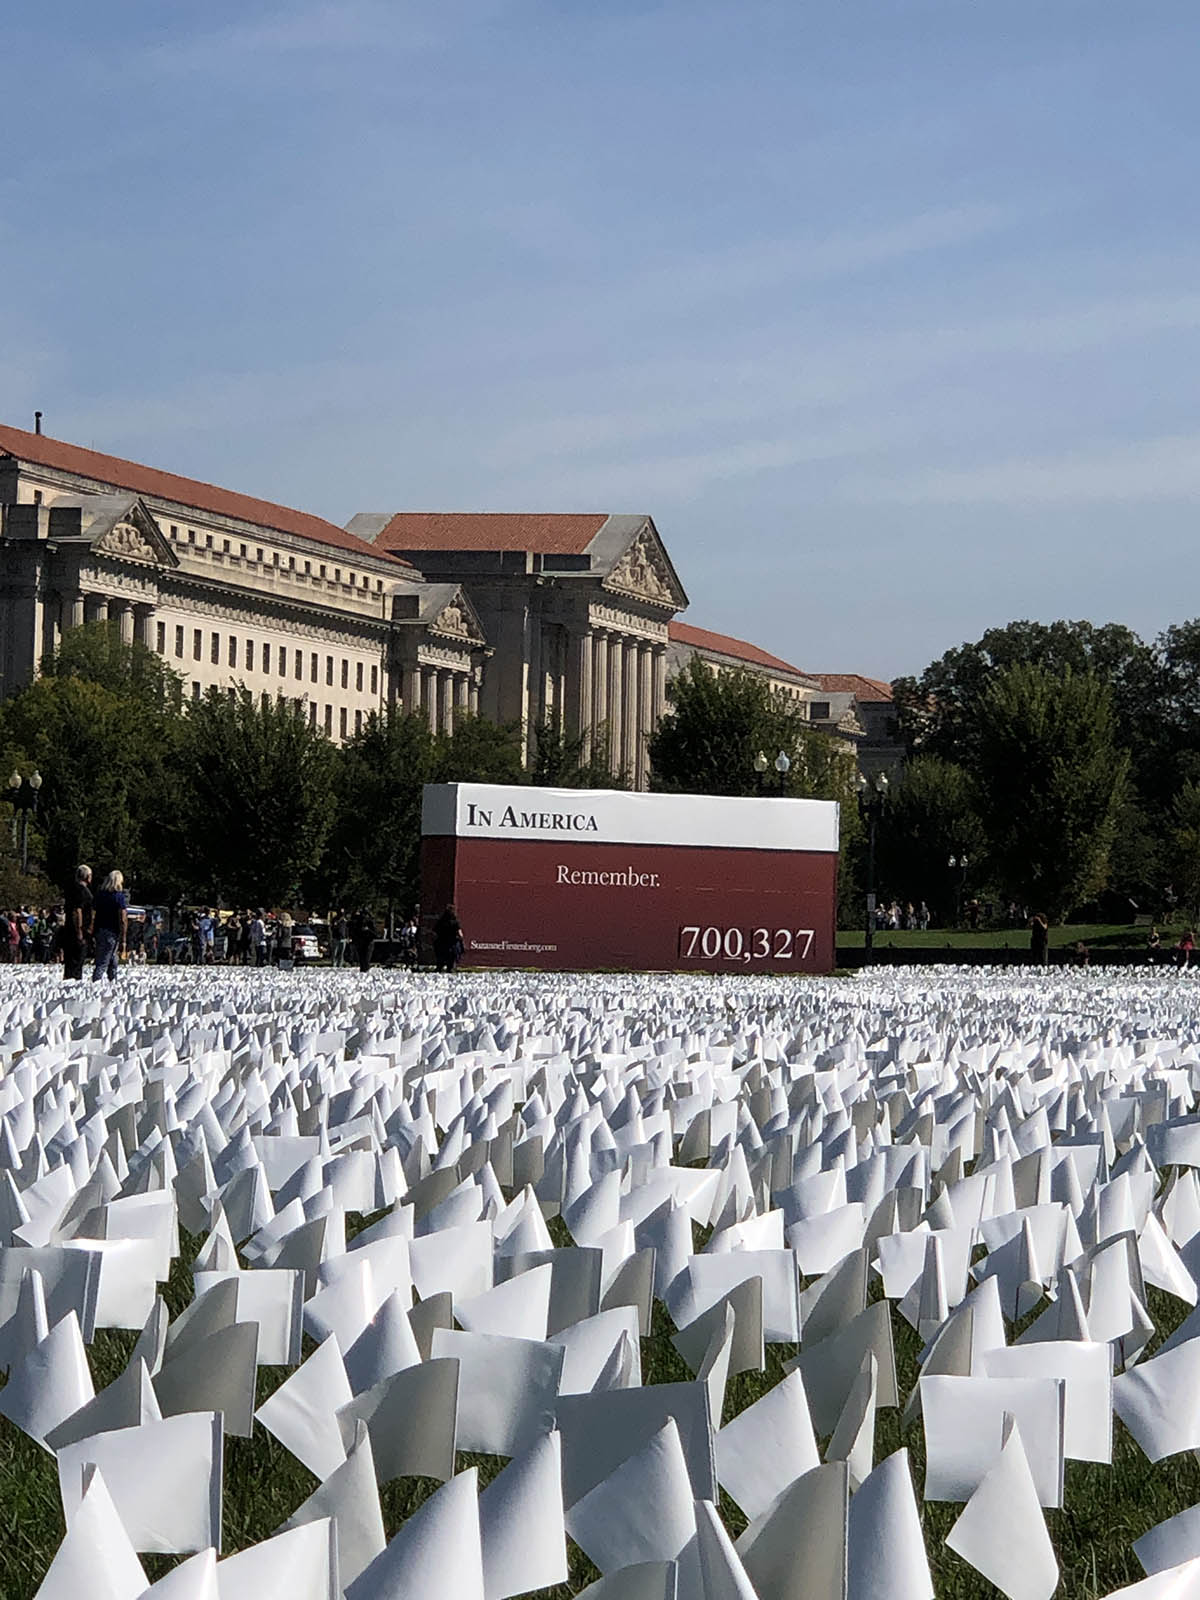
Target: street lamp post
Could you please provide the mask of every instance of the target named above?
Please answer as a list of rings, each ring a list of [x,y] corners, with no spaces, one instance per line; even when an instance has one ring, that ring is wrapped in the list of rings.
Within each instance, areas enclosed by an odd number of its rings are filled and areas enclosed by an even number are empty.
[[[860,816],[868,826],[868,843],[865,938],[864,949],[866,965],[872,962],[876,911],[875,876],[875,861],[877,828],[887,796],[888,782],[886,774],[878,773],[873,781],[860,774],[858,780],[858,801]]]
[[[18,812],[20,815],[20,836],[21,870],[23,874],[28,872],[28,836],[30,813],[36,814],[40,789],[43,781],[39,772],[35,770],[27,780],[17,770],[12,773],[8,782],[9,800],[13,808],[13,843],[15,848],[18,838]]]
[[[791,766],[791,760],[785,751],[780,749],[773,763],[778,779],[778,789],[780,796],[784,795],[786,778]],[[772,764],[765,753],[760,749],[754,757],[753,765],[757,777],[759,792],[763,791],[766,776]]]
[[[961,925],[962,915],[962,901],[965,890],[965,884],[968,865],[968,858],[965,854],[958,856],[951,854],[948,859],[948,865],[952,873],[957,867],[959,874],[955,887],[956,904],[955,909],[955,920],[956,926]]]

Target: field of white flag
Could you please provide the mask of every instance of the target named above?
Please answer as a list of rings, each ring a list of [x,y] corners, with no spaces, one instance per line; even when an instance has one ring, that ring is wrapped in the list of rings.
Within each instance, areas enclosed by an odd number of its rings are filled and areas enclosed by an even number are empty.
[[[62,984],[45,969],[0,968],[0,1469],[0,1594],[21,1600],[502,1600],[532,1594],[607,1600],[927,1600],[933,1596],[1200,1598],[1200,988],[1191,972],[899,970],[837,981],[130,969],[114,987]]]

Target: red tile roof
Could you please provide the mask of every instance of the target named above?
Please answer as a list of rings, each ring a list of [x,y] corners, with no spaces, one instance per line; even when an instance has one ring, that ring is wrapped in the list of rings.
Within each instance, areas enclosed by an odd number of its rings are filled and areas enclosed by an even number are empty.
[[[668,635],[672,641],[699,651],[709,651],[742,660],[761,667],[802,677],[809,676],[800,669],[748,642],[673,620],[668,626]]]
[[[857,674],[815,673],[808,674],[825,690],[832,693],[850,693],[863,702],[893,701],[893,692],[891,686],[885,682]]]
[[[28,463],[77,474],[103,484],[210,513],[226,516],[342,549],[360,557],[385,554],[355,536],[317,516],[37,434],[0,424],[0,451]]]
[[[426,550],[526,551],[538,554],[582,554],[608,518],[605,514],[449,513],[401,512],[392,517],[376,538],[376,547],[391,551]]]

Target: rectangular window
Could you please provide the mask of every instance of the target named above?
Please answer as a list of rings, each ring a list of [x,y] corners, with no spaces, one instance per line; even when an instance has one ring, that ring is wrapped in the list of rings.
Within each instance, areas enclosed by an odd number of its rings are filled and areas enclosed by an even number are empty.
[[[273,565],[277,568],[280,564],[280,556],[278,550],[273,553]]]
[[[311,574],[311,562],[306,559],[303,570],[306,576]]]
[[[161,621],[156,624],[156,650],[160,655],[165,654],[166,646],[166,627],[165,623]]]
[[[232,702],[236,697],[236,690],[234,686],[227,686],[227,698]]]
[[[279,665],[279,675],[286,678],[288,669],[288,651],[286,646],[281,645],[278,649]]]
[[[341,665],[341,687],[344,689],[348,688],[349,680],[349,663],[347,659],[343,658]]]
[[[288,563],[289,570],[295,571],[296,562],[294,556],[289,556]]]
[[[334,574],[334,582],[340,584],[341,580],[341,570],[335,567]]]
[[[181,625],[177,625],[175,631],[175,654],[177,658],[182,658],[184,654],[184,627]]]
[[[231,547],[230,540],[226,539],[223,542],[223,552],[226,554],[230,553]]]
[[[193,659],[198,660],[202,659],[203,644],[202,633],[201,629],[195,629],[193,633]]]
[[[356,735],[360,734],[362,730],[363,715],[361,710],[356,710],[355,715],[355,731]]]
[[[245,647],[245,666],[247,671],[253,671],[254,667],[255,647],[253,639],[247,639]]]
[[[830,715],[830,702],[826,701],[812,701],[810,704],[810,720],[827,720]]]
[[[263,563],[264,552],[262,547],[257,547],[256,554],[256,559],[259,564]]]
[[[228,639],[228,664],[230,668],[236,668],[238,664],[238,642],[236,636],[230,635]]]
[[[340,737],[344,740],[347,736],[347,707],[341,706],[339,714]]]
[[[372,664],[370,671],[370,692],[373,697],[378,694],[378,665]]]
[[[262,647],[262,669],[264,673],[269,673],[271,669],[271,644],[265,641]]]
[[[170,527],[170,535],[173,539],[178,537],[178,526],[173,524]]]
[[[261,705],[264,710],[270,706],[271,702],[270,692],[265,690],[261,692],[260,700]]]
[[[332,705],[326,704],[324,714],[324,725],[326,734],[332,737],[332,731],[333,709]]]
[[[188,529],[188,543],[195,545],[195,531]]]
[[[317,707],[315,702],[309,702],[309,718],[310,726],[315,728],[317,724]]]
[[[360,661],[356,663],[356,690],[361,693],[364,687],[364,663]]]
[[[303,680],[303,651],[298,647],[295,652],[294,675],[297,680]]]
[[[327,574],[327,569],[325,564],[321,564],[319,570],[319,575],[321,579],[325,579]]]
[[[205,547],[210,550],[213,548],[213,536],[210,534],[205,536]]]
[[[192,697],[194,701],[198,701],[201,696],[201,684],[197,681],[193,680],[192,685]]]
[[[211,636],[210,653],[210,659],[213,665],[219,665],[220,661],[220,646],[221,642],[219,633],[213,632]]]
[[[244,560],[247,556],[247,546],[243,542],[240,546],[240,557]]]
[[[331,656],[326,656],[326,666],[325,681],[327,685],[332,686],[334,681],[334,658]]]
[[[313,652],[310,659],[310,672],[311,682],[316,683],[319,681],[319,657],[317,653]]]

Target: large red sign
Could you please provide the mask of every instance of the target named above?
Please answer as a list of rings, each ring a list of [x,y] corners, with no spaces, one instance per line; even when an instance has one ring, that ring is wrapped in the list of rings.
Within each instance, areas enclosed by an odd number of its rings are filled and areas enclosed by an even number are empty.
[[[595,969],[818,973],[831,971],[834,963],[837,851],[595,840],[589,829],[563,819],[593,815],[580,807],[587,795],[574,795],[575,809],[531,811],[529,797],[539,791],[519,790],[526,809],[517,818],[546,817],[552,837],[464,836],[426,831],[422,861],[422,912],[428,927],[447,903],[455,904],[462,927],[465,966],[574,970]],[[481,809],[474,803],[459,807],[463,828],[471,826]],[[787,806],[787,801],[734,801],[724,805]],[[621,797],[679,804],[683,797]],[[777,831],[778,813],[772,815],[768,833]],[[492,818],[505,813],[491,806]]]

